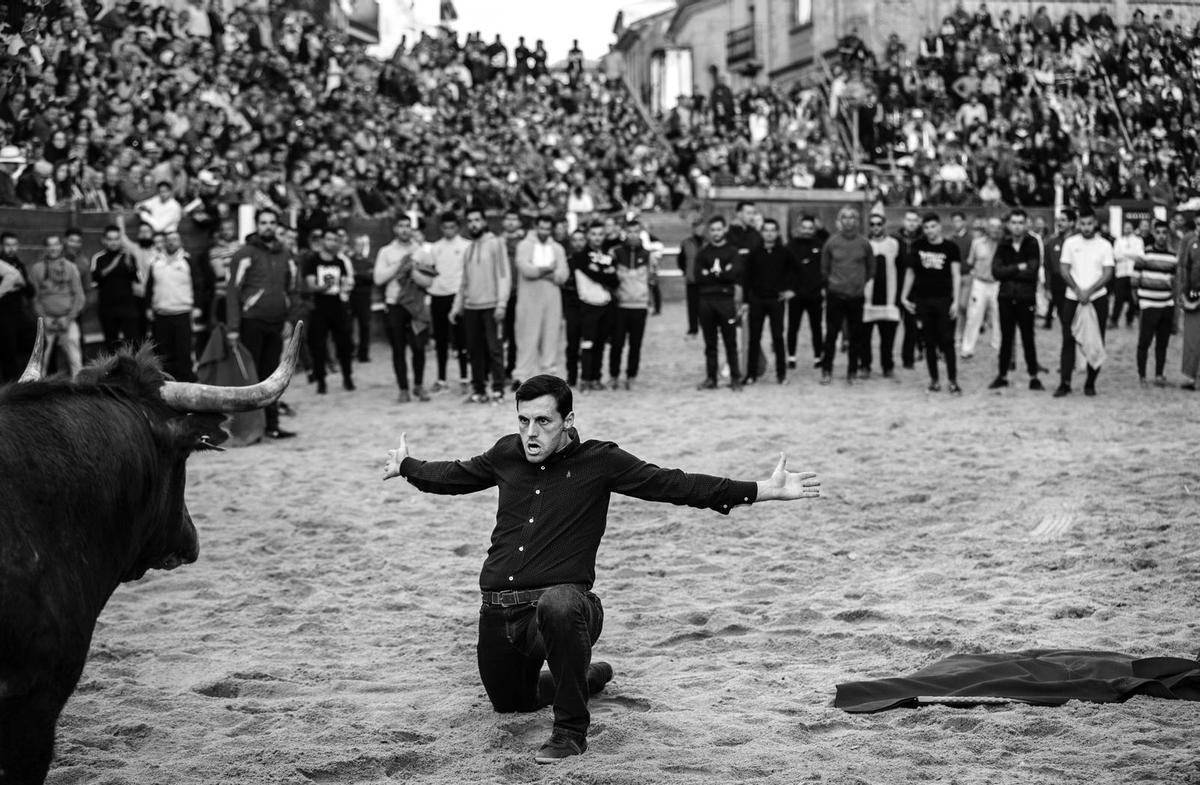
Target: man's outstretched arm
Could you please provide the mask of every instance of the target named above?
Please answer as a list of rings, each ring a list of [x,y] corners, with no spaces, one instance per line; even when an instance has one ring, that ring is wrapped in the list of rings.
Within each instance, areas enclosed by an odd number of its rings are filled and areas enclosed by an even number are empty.
[[[492,463],[489,457],[490,451],[465,461],[423,461],[412,458],[409,454],[406,433],[402,433],[400,447],[388,452],[384,480],[403,475],[414,487],[423,492],[450,495],[472,493],[492,487],[496,484]]]

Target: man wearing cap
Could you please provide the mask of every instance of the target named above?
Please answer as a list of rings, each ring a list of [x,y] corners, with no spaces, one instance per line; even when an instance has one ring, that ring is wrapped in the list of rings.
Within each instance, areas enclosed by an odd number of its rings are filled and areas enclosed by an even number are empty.
[[[21,203],[17,196],[15,175],[19,167],[25,165],[25,159],[19,148],[14,145],[6,145],[0,149],[0,207],[19,207]]]

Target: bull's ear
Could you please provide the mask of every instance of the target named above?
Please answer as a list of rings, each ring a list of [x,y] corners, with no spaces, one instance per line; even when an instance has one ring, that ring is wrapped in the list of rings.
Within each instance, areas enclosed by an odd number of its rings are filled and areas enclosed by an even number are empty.
[[[173,421],[173,430],[181,448],[190,451],[222,450],[220,446],[229,436],[222,426],[227,415],[219,413],[190,413]]]

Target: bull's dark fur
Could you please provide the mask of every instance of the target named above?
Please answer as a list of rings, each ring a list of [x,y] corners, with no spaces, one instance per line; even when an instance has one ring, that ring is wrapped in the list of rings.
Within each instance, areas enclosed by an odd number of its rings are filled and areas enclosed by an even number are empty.
[[[221,443],[221,415],[179,413],[164,405],[158,392],[165,378],[157,360],[145,349],[105,358],[80,372],[74,380],[56,378],[0,388],[0,785],[23,785],[43,782],[51,760],[56,719],[79,680],[97,617],[119,582],[139,579],[148,569],[195,561],[198,541],[184,502],[185,460],[191,452]]]

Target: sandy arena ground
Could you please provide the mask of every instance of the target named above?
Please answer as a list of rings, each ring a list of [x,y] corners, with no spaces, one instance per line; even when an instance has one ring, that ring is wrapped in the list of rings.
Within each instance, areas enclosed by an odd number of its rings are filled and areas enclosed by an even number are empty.
[[[1200,704],[1139,698],[1122,705],[934,707],[854,717],[831,707],[836,682],[906,674],[953,653],[1052,647],[1112,650],[1141,655],[1196,656],[1199,603],[1200,397],[1177,390],[1139,389],[1133,367],[1134,330],[1116,330],[1097,399],[1029,392],[1022,372],[1000,395],[984,390],[996,367],[986,336],[962,373],[963,398],[926,394],[923,368],[852,386],[820,387],[807,361],[786,388],[770,382],[740,394],[698,391],[701,344],[683,339],[681,304],[650,324],[641,390],[576,398],[582,437],[610,439],[660,465],[759,480],[786,449],[793,467],[820,471],[826,497],[815,502],[742,508],[729,516],[614,497],[596,580],[608,622],[594,656],[614,663],[616,678],[594,703],[589,752],[557,767],[538,767],[531,755],[551,729],[550,709],[534,715],[494,715],[476,678],[477,573],[489,542],[495,491],[468,497],[423,496],[402,480],[380,482],[385,453],[406,429],[417,458],[468,457],[516,427],[512,407],[463,407],[456,392],[424,405],[397,405],[386,346],[360,371],[361,391],[316,397],[300,377],[289,394],[301,439],[192,458],[188,497],[202,542],[199,563],[119,588],[100,620],[85,673],[59,724],[54,785],[421,783],[1193,783],[1200,782]],[[1038,330],[1042,365],[1057,368],[1058,333]],[[1179,343],[1175,343],[1168,372],[1178,378]],[[1049,517],[1051,534],[1034,534]]]

